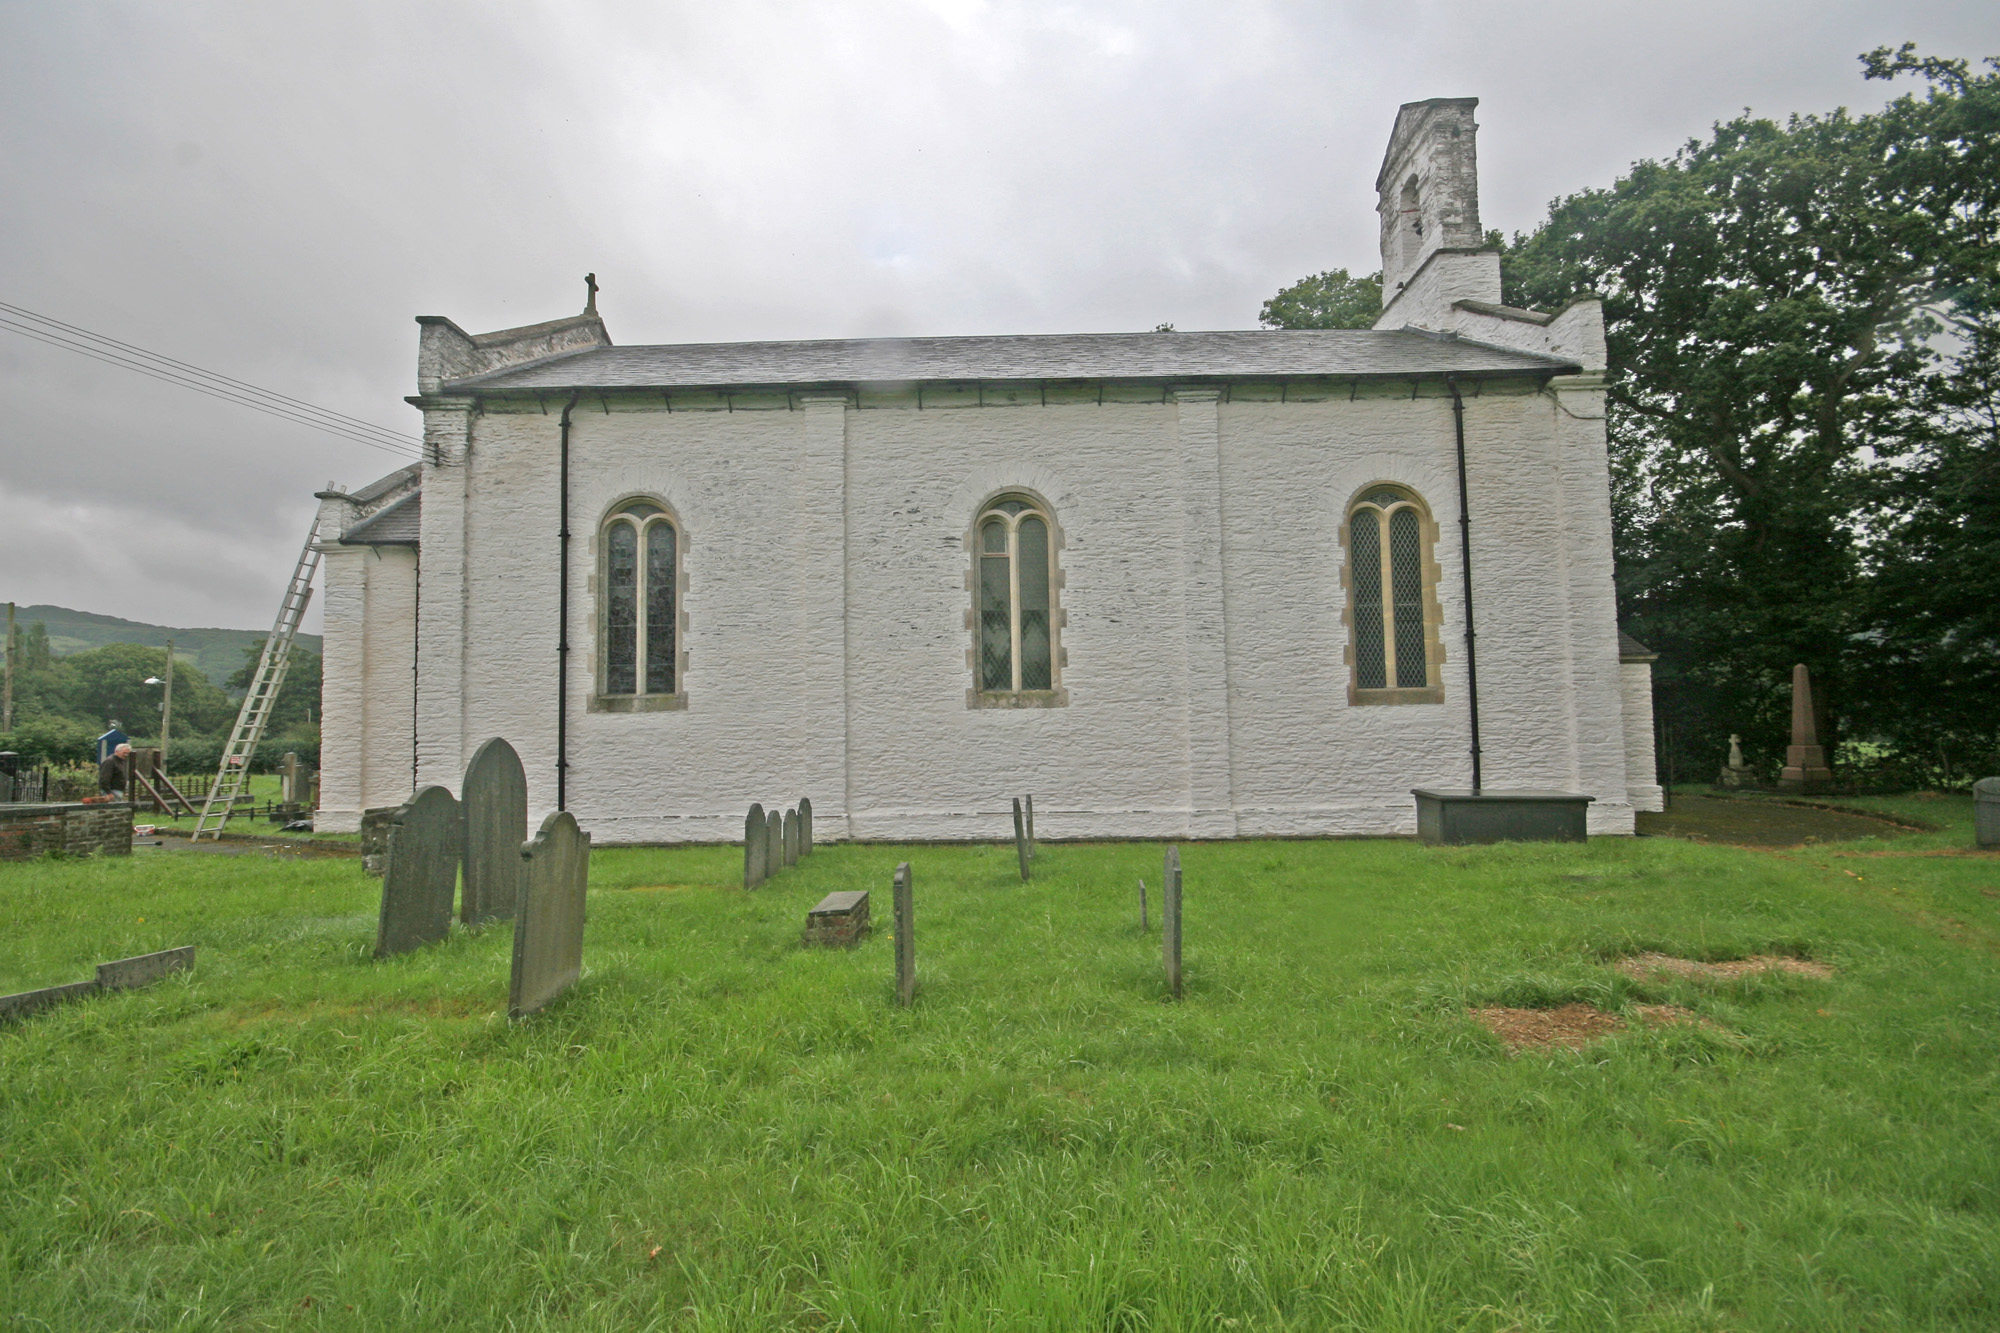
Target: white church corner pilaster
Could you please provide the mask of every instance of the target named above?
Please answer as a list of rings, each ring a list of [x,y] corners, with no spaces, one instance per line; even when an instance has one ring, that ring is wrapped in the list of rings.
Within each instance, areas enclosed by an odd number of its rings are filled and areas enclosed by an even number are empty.
[[[799,500],[793,556],[801,590],[800,661],[828,667],[800,672],[802,744],[799,754],[799,793],[814,801],[815,837],[848,838],[848,756],[849,630],[847,614],[849,560],[846,505],[847,433],[851,406],[845,394],[806,397],[800,401],[801,443],[797,459]]]
[[[1191,387],[1175,391],[1183,517],[1181,551],[1182,620],[1185,640],[1189,825],[1190,837],[1234,837],[1237,831],[1231,780],[1232,766],[1228,696],[1223,527],[1221,506],[1220,391],[1211,387]]]

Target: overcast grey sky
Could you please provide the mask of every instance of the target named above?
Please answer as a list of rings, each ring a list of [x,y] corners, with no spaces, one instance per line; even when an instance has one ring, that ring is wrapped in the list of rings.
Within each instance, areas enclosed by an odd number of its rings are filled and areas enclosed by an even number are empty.
[[[1437,96],[1480,96],[1482,209],[1488,227],[1529,229],[1553,196],[1609,182],[1636,158],[1665,155],[1721,117],[1878,106],[1892,91],[1859,79],[1858,52],[1911,39],[1942,56],[2000,55],[2000,5],[1991,1],[1644,3],[985,3],[981,0],[479,3],[112,3],[0,0],[0,299],[412,434],[416,314],[445,314],[475,333],[575,313],[585,270],[599,273],[604,318],[618,343],[844,336],[1254,327],[1260,302],[1285,283],[1326,267],[1376,268],[1372,181],[1398,103]],[[0,332],[0,596],[182,625],[268,626],[320,487],[366,483],[397,459]]]

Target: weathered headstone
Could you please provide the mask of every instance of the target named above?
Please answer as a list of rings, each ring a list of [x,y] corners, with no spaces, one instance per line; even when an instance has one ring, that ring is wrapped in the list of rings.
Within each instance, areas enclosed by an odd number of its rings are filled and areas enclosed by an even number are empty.
[[[870,925],[868,891],[829,892],[809,913],[804,935],[805,944],[829,947],[852,947],[868,932]]]
[[[798,817],[796,809],[786,811],[783,817],[782,834],[784,849],[784,864],[788,867],[796,863],[798,856]]]
[[[1030,880],[1030,857],[1024,824],[1022,802],[1017,796],[1012,803],[1012,811],[1020,877],[1023,882]]]
[[[388,831],[391,823],[401,808],[397,806],[367,808],[362,814],[360,830],[363,868],[366,874],[378,877],[383,875],[386,862]]]
[[[1147,891],[1144,880],[1140,879],[1138,883],[1139,903],[1141,915],[1141,925],[1142,933],[1150,933],[1148,910]]]
[[[797,807],[799,818],[799,842],[798,853],[801,857],[810,855],[813,849],[812,832],[812,808],[809,798],[802,797]]]
[[[744,886],[749,889],[761,884],[767,876],[766,866],[768,843],[765,827],[765,814],[761,803],[753,803],[746,818],[744,839],[745,851]]]
[[[458,801],[444,787],[428,786],[418,791],[388,822],[383,893],[375,955],[383,958],[442,939],[448,934],[461,857],[462,823]]]
[[[1823,748],[1818,741],[1809,670],[1802,662],[1794,667],[1792,709],[1792,739],[1778,785],[1780,789],[1810,791],[1830,785],[1833,779]]]
[[[1169,846],[1165,854],[1165,875],[1163,889],[1163,959],[1169,989],[1176,1000],[1182,997],[1181,920],[1181,866],[1177,847]]]
[[[1028,853],[1031,860],[1037,855],[1035,832],[1033,799],[1031,794],[1023,798],[1025,818],[1025,829],[1027,841]]]
[[[1727,763],[1718,775],[1717,784],[1729,788],[1740,788],[1751,774],[1743,756],[1739,734],[1730,734]]]
[[[775,875],[785,866],[782,825],[782,813],[775,807],[766,813],[766,863],[767,877]]]
[[[576,981],[580,974],[587,888],[590,835],[581,831],[571,813],[557,810],[546,817],[534,839],[522,845],[518,853],[525,865],[524,887],[516,916],[509,998],[509,1017],[518,1018],[544,1007]]]
[[[106,990],[131,989],[146,985],[170,973],[191,968],[194,962],[195,946],[191,945],[99,964],[96,970],[96,986]]]
[[[527,837],[527,791],[524,769],[516,752],[506,740],[495,737],[480,744],[468,766],[460,792],[463,823],[463,879],[460,920],[467,925],[513,916],[519,898],[524,871],[520,848]]]
[[[1975,835],[1976,846],[1986,848],[2000,847],[2000,777],[1988,777],[1973,783]]]
[[[914,962],[914,936],[912,871],[909,862],[899,863],[895,872],[893,888],[894,940],[898,1004],[908,1007],[913,1001],[916,985]]]

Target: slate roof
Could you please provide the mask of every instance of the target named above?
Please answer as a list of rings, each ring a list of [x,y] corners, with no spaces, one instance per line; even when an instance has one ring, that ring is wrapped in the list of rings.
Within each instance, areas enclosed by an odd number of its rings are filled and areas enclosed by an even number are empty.
[[[666,345],[589,348],[443,384],[443,393],[585,389],[682,389],[748,386],[770,387],[923,381],[1257,379],[1297,377],[1384,378],[1562,374],[1578,370],[1575,362],[1412,330],[1258,330],[1213,332],[909,338]]]
[[[422,491],[417,490],[393,502],[348,529],[339,539],[342,545],[399,545],[416,546],[420,542]]]

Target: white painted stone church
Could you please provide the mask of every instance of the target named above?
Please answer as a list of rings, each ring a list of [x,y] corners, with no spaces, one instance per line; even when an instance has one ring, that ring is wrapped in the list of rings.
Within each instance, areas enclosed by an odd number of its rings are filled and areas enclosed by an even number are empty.
[[[417,405],[424,413],[425,461],[352,493],[323,492],[325,650],[320,828],[341,829],[433,782],[454,790],[476,745],[503,735],[526,763],[532,822],[561,805],[603,844],[739,840],[746,807],[811,798],[821,838],[945,840],[1005,837],[1010,796],[1032,792],[1044,838],[1321,836],[1412,833],[1415,787],[1468,785],[1475,733],[1465,599],[1471,588],[1479,755],[1487,788],[1557,788],[1589,795],[1592,833],[1631,833],[1634,810],[1657,809],[1648,660],[1615,624],[1600,303],[1585,297],[1552,314],[1501,306],[1499,255],[1481,247],[1473,98],[1404,105],[1378,178],[1385,307],[1373,329],[924,338],[617,347],[596,313],[472,336],[442,317],[421,317]]]

